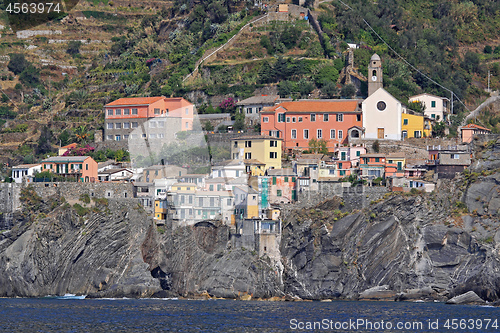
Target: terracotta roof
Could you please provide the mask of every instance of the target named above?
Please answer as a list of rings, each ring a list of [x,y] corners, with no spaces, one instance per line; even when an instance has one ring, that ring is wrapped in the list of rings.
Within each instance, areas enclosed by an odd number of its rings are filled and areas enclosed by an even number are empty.
[[[278,108],[282,108],[289,112],[357,112],[361,112],[360,108],[357,106],[362,102],[357,100],[342,100],[301,100],[297,101],[285,102],[279,104],[273,107],[266,108],[261,112],[275,112]]]
[[[41,162],[43,163],[58,162],[62,163],[75,162],[82,162],[89,158],[92,158],[89,156],[54,156],[56,157],[51,157],[46,159]]]
[[[126,98],[121,98],[105,105],[105,107],[108,106],[132,105],[148,105],[158,101],[159,100],[164,99],[163,95],[158,97],[146,97]]]
[[[490,129],[474,124],[472,124],[472,123],[462,127],[462,129],[479,129],[488,131],[492,131]]]
[[[77,147],[77,143],[72,143],[70,144],[62,147],[60,148],[64,148],[71,149]]]
[[[269,177],[270,176],[297,176],[291,168],[285,168],[283,169],[269,169],[267,172]]]

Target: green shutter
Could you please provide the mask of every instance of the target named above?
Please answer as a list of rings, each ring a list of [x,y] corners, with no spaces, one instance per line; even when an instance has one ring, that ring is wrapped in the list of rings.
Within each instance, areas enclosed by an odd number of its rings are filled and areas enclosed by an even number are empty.
[[[276,177],[273,177],[273,185],[276,185]]]

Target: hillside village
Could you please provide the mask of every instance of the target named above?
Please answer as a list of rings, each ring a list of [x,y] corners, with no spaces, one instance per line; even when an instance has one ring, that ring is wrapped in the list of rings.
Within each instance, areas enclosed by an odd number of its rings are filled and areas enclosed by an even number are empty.
[[[237,102],[240,112],[246,115],[246,121],[261,125],[261,132],[236,133],[229,127],[229,133],[219,134],[231,150],[228,158],[216,161],[210,157],[210,133],[204,131],[193,104],[183,98],[152,97],[122,98],[104,105],[105,128],[95,141],[128,150],[131,162],[110,161],[98,163],[90,156],[84,155],[93,147],[81,148],[75,143],[59,148],[59,154],[34,164],[20,164],[12,167],[12,179],[22,186],[35,185],[38,190],[54,186],[75,188],[80,183],[85,194],[92,197],[134,197],[154,218],[159,229],[167,223],[179,226],[189,226],[205,221],[216,221],[231,227],[234,233],[241,235],[241,244],[255,249],[262,255],[276,253],[281,231],[280,209],[297,205],[316,204],[334,196],[363,196],[373,192],[375,200],[390,192],[434,191],[438,179],[450,179],[470,167],[473,154],[470,145],[476,134],[490,134],[489,129],[473,124],[462,126],[459,137],[451,146],[448,140],[438,140],[426,146],[426,140],[431,139],[432,127],[448,121],[450,113],[448,98],[425,94],[414,96],[409,101],[421,104],[424,112],[419,114],[402,104],[383,88],[382,60],[374,53],[369,64],[370,79],[368,83],[369,96],[365,99],[306,99],[296,100],[282,99],[277,96],[256,96]],[[193,148],[204,173],[195,173],[188,162],[171,158],[164,151],[173,145],[180,147],[179,155],[191,155]],[[379,147],[387,143],[396,146],[395,152],[382,152]],[[404,147],[421,153],[405,153]],[[91,192],[87,192],[86,182],[92,184]],[[224,121],[224,117],[217,117],[211,121]],[[112,191],[107,191],[110,183],[115,184]]]

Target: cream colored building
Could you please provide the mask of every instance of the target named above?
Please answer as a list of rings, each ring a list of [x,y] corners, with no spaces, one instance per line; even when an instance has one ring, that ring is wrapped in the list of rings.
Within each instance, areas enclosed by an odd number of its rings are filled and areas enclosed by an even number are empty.
[[[363,126],[365,130],[364,136],[366,139],[393,140],[401,140],[402,126],[402,104],[383,88],[379,88],[362,102]]]
[[[231,156],[233,160],[244,160],[246,165],[252,164],[255,165],[258,161],[263,165],[265,170],[272,169],[281,169],[282,147],[282,139],[265,135],[246,135],[231,140]],[[250,161],[253,163],[246,163],[246,161]],[[251,172],[250,168],[247,172]]]
[[[418,101],[422,103],[425,108],[424,111],[424,115],[428,117],[437,121],[444,121],[449,113],[449,99],[447,98],[441,97],[426,93],[423,94],[416,95],[409,98],[409,103],[416,102]]]

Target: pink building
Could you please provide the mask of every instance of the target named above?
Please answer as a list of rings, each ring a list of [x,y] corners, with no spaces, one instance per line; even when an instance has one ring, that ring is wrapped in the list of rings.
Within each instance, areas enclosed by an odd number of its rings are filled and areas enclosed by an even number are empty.
[[[479,134],[488,134],[492,131],[484,127],[474,124],[469,124],[461,128],[462,142],[465,143],[470,143],[472,140],[474,135]]]

